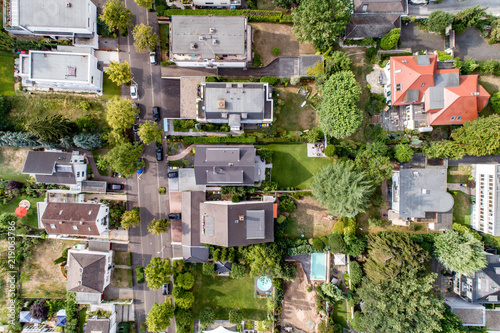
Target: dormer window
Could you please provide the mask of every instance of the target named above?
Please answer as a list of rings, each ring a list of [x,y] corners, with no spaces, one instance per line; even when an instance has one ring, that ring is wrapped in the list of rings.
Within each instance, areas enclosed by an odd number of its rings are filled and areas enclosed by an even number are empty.
[[[425,86],[425,82],[421,84],[421,87],[424,87]]]
[[[401,91],[402,88],[401,83],[397,83],[395,89],[396,87],[396,91]]]
[[[395,69],[395,73],[401,73],[402,70],[401,69],[397,69],[396,71]]]
[[[460,121],[462,118],[462,116],[458,116],[457,119],[457,121]]]
[[[454,116],[453,116],[451,117],[451,121],[453,121],[457,118]]]
[[[362,11],[365,12],[367,11],[368,4],[367,6],[366,4],[362,6]]]
[[[74,225],[73,226],[73,230],[79,230],[78,226]]]

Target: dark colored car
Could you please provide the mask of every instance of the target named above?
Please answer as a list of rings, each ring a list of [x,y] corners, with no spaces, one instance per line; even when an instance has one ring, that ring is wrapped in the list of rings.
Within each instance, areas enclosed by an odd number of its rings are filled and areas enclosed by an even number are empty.
[[[181,213],[170,213],[168,216],[169,219],[176,219],[180,220],[181,218]]]
[[[156,149],[156,157],[157,161],[162,161],[163,159],[163,147],[161,146],[157,146]]]
[[[153,113],[153,118],[155,122],[159,122],[161,117],[160,114],[160,112],[159,107],[155,106],[154,106],[152,111]]]
[[[178,172],[169,172],[168,174],[168,178],[178,178]]]
[[[162,294],[164,295],[168,295],[168,283],[166,283],[162,285]]]
[[[124,185],[120,184],[115,184],[109,183],[111,184],[107,184],[107,189],[110,190],[122,190],[124,187]]]
[[[133,126],[134,140],[136,140],[136,141],[140,139],[138,135],[139,124],[138,126],[138,124],[134,124]]]

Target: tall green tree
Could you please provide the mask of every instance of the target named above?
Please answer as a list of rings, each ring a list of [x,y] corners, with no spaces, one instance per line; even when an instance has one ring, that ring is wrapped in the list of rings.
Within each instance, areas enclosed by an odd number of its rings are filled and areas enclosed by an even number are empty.
[[[154,303],[151,309],[148,313],[146,319],[146,323],[148,332],[158,332],[165,331],[170,325],[170,319],[174,317],[174,308],[171,303],[170,298],[167,298],[166,302],[160,304]]]
[[[358,108],[356,104],[359,100],[361,89],[357,83],[353,73],[350,71],[343,71],[334,74],[327,80],[321,88],[321,102],[317,112],[320,126],[325,134],[339,139],[344,138],[353,134],[361,124],[363,118],[362,111]]]
[[[365,279],[359,289],[359,294],[364,303],[363,308],[363,315],[361,319],[363,332],[372,333],[388,332],[395,333],[432,333],[441,331],[441,321],[443,317],[444,304],[440,297],[434,292],[434,281],[437,276],[433,273],[422,276],[414,270],[390,280],[377,283]]]
[[[437,258],[448,270],[459,273],[463,275],[470,276],[486,267],[486,259],[484,253],[484,246],[482,242],[474,237],[470,232],[459,233],[453,230],[449,230],[444,233],[440,234],[436,237],[434,245],[435,249],[435,254]]]
[[[73,137],[73,142],[75,146],[80,148],[87,149],[101,148],[102,146],[102,141],[100,135],[95,133],[88,133],[84,132],[79,134],[78,134]]]
[[[345,297],[342,292],[342,290],[338,288],[335,284],[327,282],[326,282],[321,285],[321,289],[327,296],[331,298],[333,302],[337,302],[345,299]]]
[[[140,168],[144,166],[144,162],[138,162],[143,152],[144,148],[141,144],[137,143],[134,144],[127,142],[111,149],[108,156],[109,158],[112,170],[119,173],[124,177],[127,178],[133,175]]]
[[[453,23],[454,18],[453,14],[439,10],[435,10],[430,13],[430,14],[427,20],[426,25],[428,30],[431,31],[443,34],[446,28],[447,27]]]
[[[439,142],[434,141],[427,145],[422,148],[422,152],[427,156],[433,158],[440,158],[461,159],[465,154],[465,148],[461,145],[453,141],[448,140],[438,141]]]
[[[364,266],[367,278],[373,282],[377,283],[391,280],[402,274],[407,274],[410,270],[419,273],[423,273],[425,269],[424,262],[429,258],[427,252],[423,250],[420,246],[411,240],[407,233],[384,233],[376,235],[370,235],[368,245],[368,259]]]
[[[170,220],[164,219],[154,219],[149,223],[148,228],[148,232],[152,233],[153,234],[160,235],[160,234],[168,231],[168,227],[169,227],[171,223]]]
[[[324,206],[331,212],[340,216],[345,216],[352,217],[360,213],[364,212],[369,203],[369,198],[373,190],[373,183],[367,178],[365,173],[357,171],[353,162],[348,161],[328,165],[315,175],[311,187],[313,196]]]
[[[380,44],[381,49],[386,50],[390,50],[395,48],[400,38],[401,29],[399,28],[395,28],[382,37]]]
[[[137,52],[141,53],[145,51],[149,52],[155,50],[157,45],[159,41],[159,38],[157,34],[153,32],[152,27],[144,24],[140,24],[135,26],[132,33],[134,40],[134,45],[137,51]]]
[[[109,29],[110,30],[115,30],[120,29],[122,33],[128,31],[128,26],[132,26],[132,21],[133,15],[131,11],[125,7],[124,3],[119,0],[108,0],[106,4],[104,5],[100,19],[105,22]]]
[[[151,0],[134,0],[137,5],[145,8],[149,10],[150,9],[152,9],[153,3],[155,1]]]
[[[140,125],[139,128],[138,133],[137,133],[140,139],[146,144],[150,144],[154,142],[160,143],[161,141],[162,131],[154,122],[150,121],[146,121],[146,122]]]
[[[70,120],[66,118],[59,114],[54,115],[47,115],[43,117],[35,117],[27,123],[27,130],[34,135],[38,136],[41,141],[48,143],[59,143],[62,138],[71,134],[74,127]]]
[[[140,225],[140,208],[135,206],[132,210],[124,212],[121,217],[121,221],[120,225],[127,230],[131,227],[137,226]]]
[[[406,145],[402,143],[398,144],[394,149],[395,158],[400,162],[407,162],[412,160],[413,156],[414,153],[412,148],[408,145]]]
[[[325,63],[325,75],[329,76],[335,73],[343,71],[350,71],[352,66],[352,60],[345,52],[341,51],[334,51],[332,55],[327,57]]]
[[[177,277],[175,282],[176,286],[184,289],[187,290],[191,289],[194,285],[195,279],[192,273],[188,272],[182,274],[179,274]]]
[[[495,114],[488,117],[482,117],[466,123],[461,127],[452,131],[452,137],[456,143],[464,145],[467,154],[476,156],[489,155],[495,155],[500,153],[500,141],[497,134],[500,133],[500,115]]]
[[[119,131],[123,131],[130,128],[134,124],[136,117],[139,113],[139,109],[133,107],[132,100],[121,98],[115,95],[108,103],[106,107],[106,119],[110,127],[114,130]]]
[[[393,165],[389,157],[378,153],[377,151],[378,147],[371,148],[373,145],[378,146],[379,144],[377,140],[376,142],[371,144],[367,145],[366,149],[361,151],[356,155],[355,162],[356,168],[360,171],[364,171],[369,178],[373,181],[374,186],[378,186],[380,184],[385,180],[389,179],[392,175]]]
[[[131,82],[132,78],[132,72],[129,63],[126,61],[122,62],[122,63],[111,60],[108,68],[106,71],[110,80],[119,85]]]
[[[147,282],[149,288],[153,290],[159,289],[164,283],[169,283],[170,279],[170,275],[172,274],[172,270],[170,260],[167,258],[153,257],[145,269],[145,274]]]
[[[200,311],[200,323],[203,325],[210,325],[214,323],[215,319],[215,311],[212,309],[207,308]]]
[[[299,41],[303,43],[308,42],[312,43],[316,49],[325,49],[337,42],[340,34],[344,32],[346,27],[350,20],[352,9],[352,1],[348,0],[326,0],[322,1],[312,0],[301,0],[300,6],[292,10],[293,20],[293,31]]]

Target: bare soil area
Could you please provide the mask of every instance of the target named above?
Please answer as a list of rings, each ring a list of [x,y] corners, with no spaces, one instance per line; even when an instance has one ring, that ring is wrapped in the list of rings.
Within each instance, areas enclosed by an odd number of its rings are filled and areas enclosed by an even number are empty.
[[[301,54],[314,54],[315,50],[312,44],[300,44],[293,33],[291,24],[260,23],[252,23],[254,30],[254,52],[261,58],[263,67],[267,65],[275,59],[279,57],[297,57]],[[275,47],[279,47],[280,51],[278,56],[273,56],[272,51]]]
[[[67,279],[62,274],[59,265],[55,265],[53,261],[61,256],[63,250],[80,242],[72,241],[66,241],[47,239],[42,244],[37,246],[33,256],[24,262],[21,272],[21,294],[25,297],[51,297],[56,298],[65,296]]]
[[[308,281],[301,265],[298,264],[297,278],[293,281],[285,283],[285,293],[281,318],[284,326],[290,324],[297,328],[306,332],[316,332],[316,328],[320,318],[317,314],[315,300],[315,291],[307,292]]]
[[[319,237],[329,235],[337,219],[329,220],[324,219],[321,217],[327,217],[329,214],[327,210],[316,202],[310,197],[303,197],[302,199],[296,200],[297,204],[297,208],[291,215],[293,222],[287,230],[287,236],[292,237],[300,237],[303,233],[305,238]]]
[[[9,179],[21,180],[26,178],[26,175],[21,174],[26,157],[28,152],[31,148],[24,148],[4,146],[0,148],[0,178]]]

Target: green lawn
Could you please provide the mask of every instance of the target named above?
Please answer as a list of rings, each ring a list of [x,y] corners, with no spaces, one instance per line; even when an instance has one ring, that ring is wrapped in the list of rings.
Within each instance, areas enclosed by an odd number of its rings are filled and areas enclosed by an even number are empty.
[[[447,176],[447,182],[450,183],[467,183],[469,176],[470,171],[468,166],[450,166],[448,167]]]
[[[332,314],[333,318],[336,323],[340,323],[344,328],[348,328],[347,323],[347,315],[348,315],[345,301],[340,301],[342,302],[338,302],[333,305],[333,310]]]
[[[28,197],[24,195],[23,195],[17,197],[6,205],[1,205],[1,211],[7,213],[14,213],[16,208],[19,206],[19,202],[24,199],[28,200],[31,204],[31,206],[26,216],[22,218],[18,218],[18,222],[32,226],[38,228],[37,211],[36,207],[36,203],[44,200],[45,195],[41,197],[37,198]]]
[[[279,185],[283,187],[294,187],[300,189],[308,189],[313,176],[316,173],[323,167],[333,162],[328,158],[313,157],[315,158],[307,157],[307,145],[305,144],[273,144],[262,146],[258,146],[258,148],[266,148],[271,150],[274,152],[272,162],[273,166],[272,171],[272,180],[278,182]]]
[[[289,131],[296,131],[310,129],[316,126],[316,112],[308,103],[304,107],[300,107],[305,100],[305,98],[297,93],[293,93],[285,90],[279,90],[279,95],[278,97],[282,103],[279,112],[275,112],[275,118],[272,126],[275,128],[282,127]]]
[[[262,320],[266,318],[266,299],[262,299],[254,297],[254,279],[248,276],[243,279],[233,279],[229,277],[209,276],[202,275],[202,267],[199,263],[193,271],[196,280],[193,290],[195,297],[195,302],[193,307],[195,318],[199,318],[199,314],[201,310],[208,307],[214,309],[216,319],[228,319],[229,311],[234,308],[238,308],[242,310],[244,320]]]
[[[468,195],[460,191],[452,192],[454,200],[453,211],[453,221],[461,224],[470,225],[470,214],[471,206],[470,199]]]
[[[104,73],[103,76],[103,93],[102,98],[105,100],[109,100],[113,97],[116,96],[120,96],[121,92],[120,91],[120,86],[116,85],[114,82],[109,79],[108,74]]]
[[[0,51],[0,95],[7,96],[14,96],[15,92],[14,91],[14,60],[18,55],[10,52],[4,51]]]

